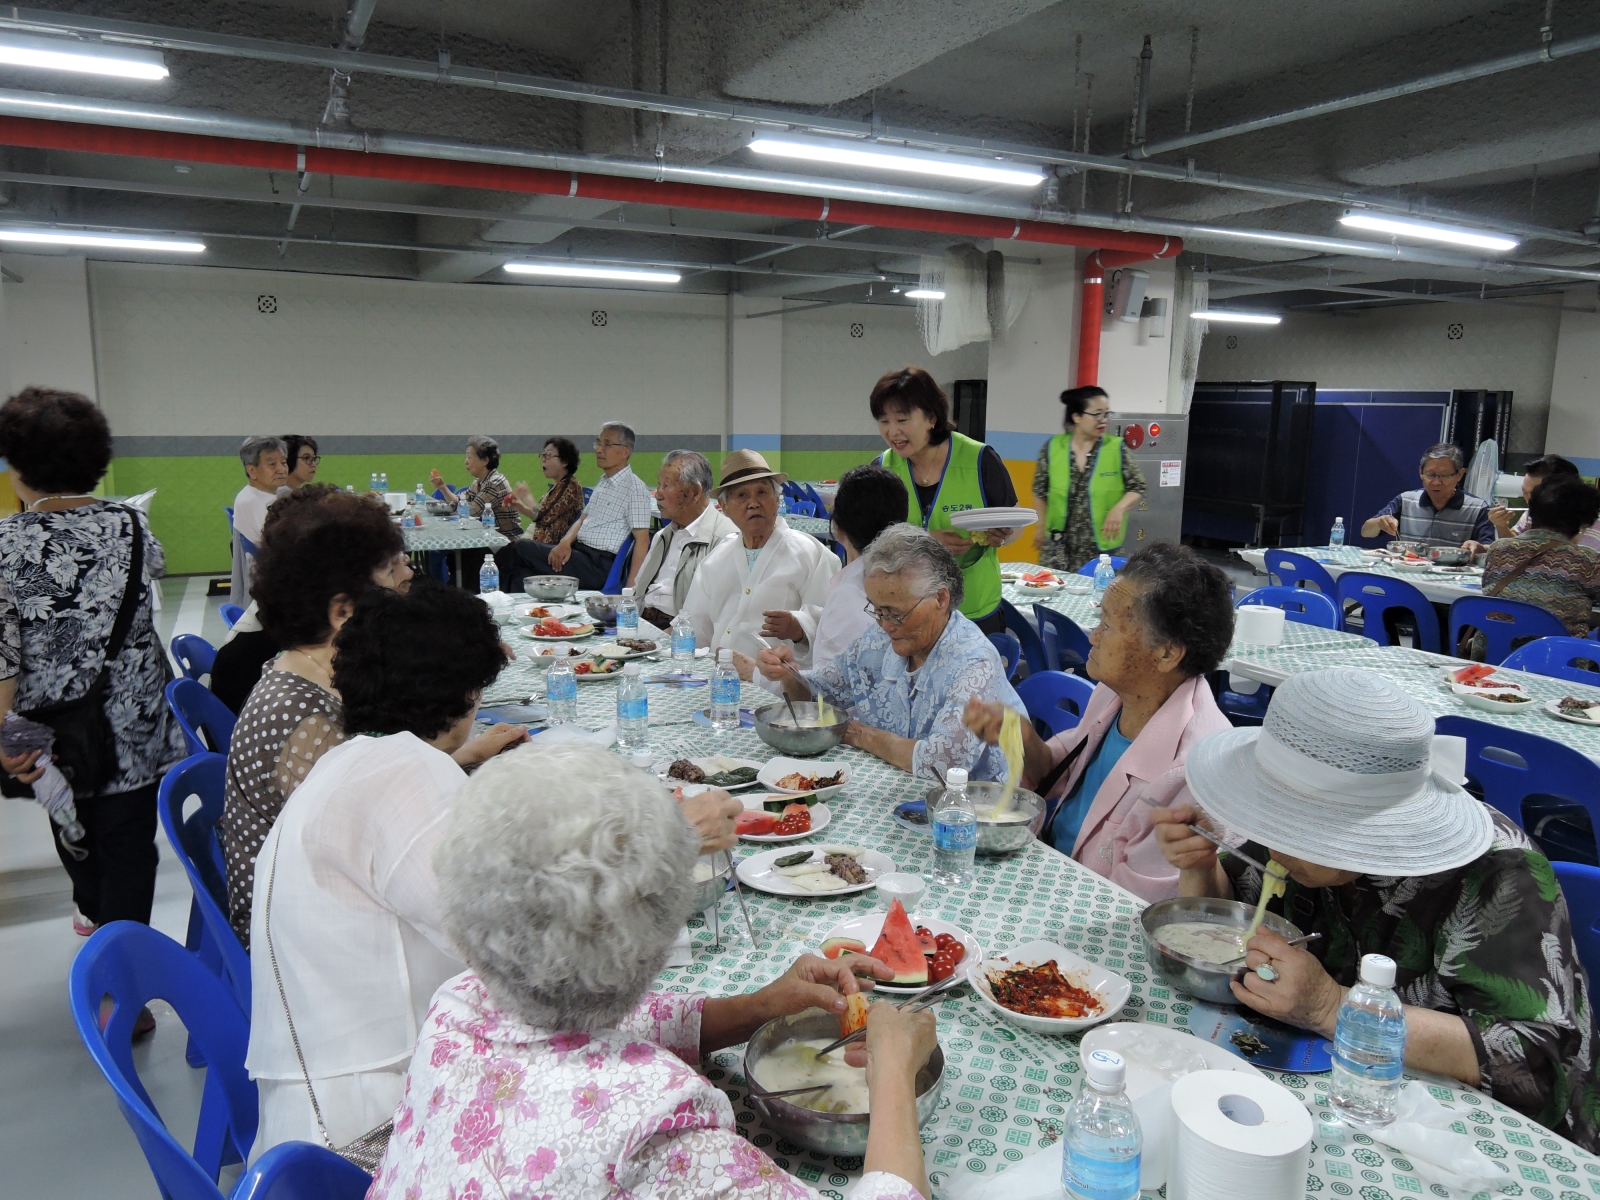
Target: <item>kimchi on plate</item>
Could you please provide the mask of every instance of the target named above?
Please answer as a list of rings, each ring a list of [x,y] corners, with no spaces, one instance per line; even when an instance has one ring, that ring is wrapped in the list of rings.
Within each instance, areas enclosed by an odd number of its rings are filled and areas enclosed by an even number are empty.
[[[1057,962],[1052,959],[1036,965],[1021,965],[1005,970],[989,970],[988,979],[995,1000],[1004,1007],[1024,1015],[1060,1019],[1079,1019],[1096,1015],[1101,1011],[1102,1004],[1094,992],[1074,985],[1061,974]]]

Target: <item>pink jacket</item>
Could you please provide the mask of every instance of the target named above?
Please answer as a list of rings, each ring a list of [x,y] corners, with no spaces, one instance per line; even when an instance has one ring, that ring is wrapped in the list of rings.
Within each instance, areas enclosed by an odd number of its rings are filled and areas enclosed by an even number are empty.
[[[1189,748],[1201,738],[1232,726],[1217,707],[1204,677],[1195,677],[1180,685],[1137,736],[1105,780],[1086,815],[1071,855],[1076,861],[1151,902],[1177,895],[1178,873],[1163,856],[1152,834],[1150,808],[1192,802],[1183,768]],[[1120,697],[1103,683],[1094,690],[1080,724],[1048,742],[1057,765],[1081,741],[1090,743],[1052,790],[1047,799],[1067,797],[1088,766],[1121,707]]]

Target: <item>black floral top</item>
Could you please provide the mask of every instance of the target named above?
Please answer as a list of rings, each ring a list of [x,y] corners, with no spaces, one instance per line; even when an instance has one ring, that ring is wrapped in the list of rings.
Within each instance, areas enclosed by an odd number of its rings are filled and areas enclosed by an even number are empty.
[[[1347,988],[1356,982],[1362,955],[1375,952],[1393,958],[1397,967],[1396,989],[1403,1003],[1462,1016],[1477,1054],[1481,1090],[1590,1151],[1600,1150],[1600,1094],[1593,1063],[1595,1027],[1586,978],[1575,951],[1567,905],[1550,863],[1506,817],[1494,811],[1495,839],[1483,857],[1455,870],[1413,878],[1362,876],[1344,887],[1309,889],[1289,880],[1285,895],[1267,906],[1305,932],[1324,935],[1309,947],[1337,983]],[[1254,904],[1260,896],[1261,872],[1230,855],[1222,859],[1239,900]],[[1250,842],[1242,853],[1265,863],[1269,852]]]
[[[174,674],[154,627],[149,584],[165,573],[164,552],[141,516],[123,506],[99,502],[75,509],[48,513],[19,513],[0,520],[0,679],[17,679],[15,710],[24,712],[81,697],[90,689],[104,664],[106,646],[123,595],[131,563],[133,520],[144,538],[143,593],[121,653],[110,669],[106,712],[115,736],[119,771],[100,794],[119,794],[152,784],[185,754],[181,731],[168,711],[163,690]]]

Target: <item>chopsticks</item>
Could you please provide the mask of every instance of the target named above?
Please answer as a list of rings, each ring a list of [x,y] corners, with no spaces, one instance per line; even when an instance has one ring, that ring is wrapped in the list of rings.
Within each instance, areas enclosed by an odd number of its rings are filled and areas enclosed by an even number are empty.
[[[909,1013],[920,1011],[937,1001],[937,994],[963,979],[962,975],[953,975],[918,992],[896,1007],[900,1010]],[[861,1028],[816,1051],[815,1057],[819,1058],[845,1045],[858,1040],[866,1035],[866,1027]]]

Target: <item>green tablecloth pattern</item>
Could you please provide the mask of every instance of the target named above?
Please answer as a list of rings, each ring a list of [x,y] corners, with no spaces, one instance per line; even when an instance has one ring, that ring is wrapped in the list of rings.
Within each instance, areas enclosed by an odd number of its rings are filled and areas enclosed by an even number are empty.
[[[464,521],[424,513],[421,526],[403,526],[402,531],[407,551],[413,553],[428,551],[454,551],[474,549],[496,550],[508,544],[509,539],[497,531],[483,527],[480,522],[474,520]]]

